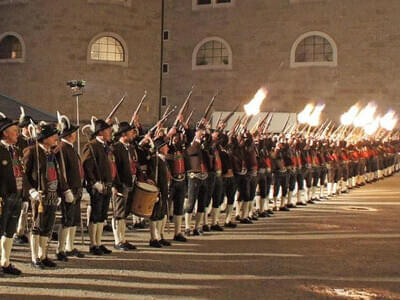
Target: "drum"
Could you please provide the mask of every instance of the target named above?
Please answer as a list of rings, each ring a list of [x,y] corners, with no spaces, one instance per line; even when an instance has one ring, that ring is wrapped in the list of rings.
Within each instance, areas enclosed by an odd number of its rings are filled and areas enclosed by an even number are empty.
[[[159,195],[159,190],[157,186],[141,182],[136,182],[132,200],[131,211],[134,215],[141,217],[151,217],[154,206],[157,201],[158,193]]]

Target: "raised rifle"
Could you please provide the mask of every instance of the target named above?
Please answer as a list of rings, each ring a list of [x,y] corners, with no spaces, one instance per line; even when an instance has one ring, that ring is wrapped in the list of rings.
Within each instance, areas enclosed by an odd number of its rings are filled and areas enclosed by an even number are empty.
[[[127,96],[127,93],[125,93],[119,102],[115,105],[110,113],[106,118],[106,120],[111,120],[116,112],[119,108]]]
[[[174,127],[178,127],[177,126],[179,122],[179,118],[184,112],[187,106],[193,92],[194,85],[193,85],[180,109],[173,125]]]
[[[272,113],[268,121],[265,125],[263,129],[263,134],[266,134],[269,128],[273,118],[273,114]]]
[[[171,110],[162,118],[152,127],[149,130],[150,133],[154,132],[160,124],[164,123],[172,113],[174,113],[177,107],[176,105],[172,110]]]
[[[281,129],[281,133],[285,133],[285,131],[289,122],[290,118],[290,115],[289,115],[285,124],[282,130]]]
[[[144,94],[139,102],[139,103],[132,116],[130,123],[131,127],[133,125],[135,116],[137,116],[141,108],[143,103],[147,96],[147,89],[146,91],[145,89]]]
[[[212,98],[209,104],[206,109],[202,118],[203,119],[207,119],[209,113],[214,103],[215,99],[219,93],[219,91],[217,91],[217,92]]]
[[[227,115],[222,121],[223,123],[227,124],[227,123],[230,119],[235,113],[239,108],[240,106],[240,104],[236,106],[234,110]]]
[[[193,115],[194,111],[195,110],[192,110],[185,122],[185,127],[187,127],[188,126],[191,119]]]

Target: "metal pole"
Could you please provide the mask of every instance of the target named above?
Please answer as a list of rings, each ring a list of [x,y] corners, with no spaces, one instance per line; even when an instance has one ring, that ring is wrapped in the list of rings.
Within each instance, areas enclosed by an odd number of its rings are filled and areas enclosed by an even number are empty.
[[[79,115],[79,97],[77,94],[76,99],[76,109],[77,117],[76,115],[77,122],[77,126],[81,125],[80,124]],[[77,151],[80,156],[80,133],[78,129],[77,134]]]

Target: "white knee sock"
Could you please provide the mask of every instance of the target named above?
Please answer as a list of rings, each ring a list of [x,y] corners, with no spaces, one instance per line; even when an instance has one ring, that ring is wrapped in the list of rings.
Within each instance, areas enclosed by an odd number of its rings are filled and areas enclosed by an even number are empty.
[[[38,253],[41,260],[44,260],[47,256],[47,247],[48,237],[46,236],[40,236],[39,239],[39,249]]]
[[[69,227],[69,230],[67,235],[66,244],[66,251],[70,252],[75,248],[74,245],[75,238],[76,234],[76,231],[77,227],[75,226],[71,227]]]
[[[155,221],[150,221],[150,234],[151,240],[159,240],[157,230],[157,222]]]
[[[97,228],[96,233],[96,244],[97,246],[101,246],[102,244],[102,239],[104,224],[105,223],[101,222],[96,224]]]
[[[58,236],[58,244],[57,253],[64,252],[65,252],[65,246],[68,232],[69,232],[70,227],[62,227],[62,225],[59,229]]]
[[[91,247],[96,246],[100,246],[98,245],[97,244],[97,238],[96,240],[97,232],[97,224],[93,223],[89,223],[88,230],[90,241],[90,245]]]
[[[200,223],[203,217],[203,214],[205,213],[197,213],[195,219],[195,229],[199,229],[200,227]]]
[[[175,236],[179,234],[180,233],[181,233],[182,218],[183,217],[179,215],[175,215],[173,216],[174,228],[174,232]]]
[[[20,236],[24,235],[25,231],[26,224],[27,220],[27,213],[23,210],[21,210],[21,213],[18,222],[17,231],[16,231],[18,236]]]
[[[119,226],[120,220],[116,220],[115,218],[112,218],[112,228],[114,237],[115,245],[117,245],[121,243],[120,236],[120,230]]]
[[[31,250],[32,262],[37,262],[35,261],[39,259],[39,253],[38,255],[39,249],[39,235],[33,234],[31,234]]]
[[[226,214],[225,223],[227,223],[231,222],[232,213],[233,209],[233,205],[227,205]]]
[[[10,263],[10,259],[11,251],[13,243],[13,239],[11,238],[7,238],[6,236],[2,236],[1,239],[1,266],[4,267],[8,267]]]
[[[190,227],[192,216],[192,214],[190,213],[185,213],[185,229],[189,229],[190,231]]]

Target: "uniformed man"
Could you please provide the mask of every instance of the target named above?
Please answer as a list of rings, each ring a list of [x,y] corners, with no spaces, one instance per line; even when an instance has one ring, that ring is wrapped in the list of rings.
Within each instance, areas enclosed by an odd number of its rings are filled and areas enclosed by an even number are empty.
[[[21,209],[21,201],[22,197],[24,173],[20,154],[15,146],[18,140],[19,133],[18,122],[14,122],[1,113],[0,114],[0,175],[0,223],[1,241],[0,245],[1,255],[1,266],[4,274],[20,275],[21,271],[12,265],[10,262],[11,251],[13,243],[13,237],[16,231],[17,224]]]
[[[74,147],[74,143],[76,142],[77,131],[79,127],[72,124],[66,116],[59,116],[59,126],[61,142],[58,147],[57,156],[63,167],[64,172],[63,176],[66,181],[67,188],[70,192],[62,194],[61,210],[62,214],[61,226],[58,235],[58,247],[56,252],[56,256],[59,261],[68,261],[68,256],[74,256],[79,258],[83,258],[84,254],[75,248],[74,244],[77,226],[80,226],[81,222],[81,203],[83,188],[84,173],[80,157]]]
[[[41,124],[41,132],[36,136],[37,143],[25,149],[24,154],[24,164],[26,172],[26,180],[24,186],[24,192],[31,200],[33,225],[31,239],[32,266],[39,269],[57,266],[54,262],[48,258],[47,252],[48,240],[52,232],[55,221],[58,202],[58,198],[62,195],[66,197],[73,197],[64,180],[62,166],[58,160],[54,151],[58,140],[58,130],[54,124]]]
[[[94,255],[110,254],[112,251],[106,248],[102,243],[102,239],[104,224],[105,219],[106,221],[111,197],[113,192],[117,191],[112,189],[116,182],[118,174],[114,155],[111,150],[109,143],[111,142],[112,134],[111,126],[103,120],[100,119],[96,120],[92,117],[91,127],[93,139],[86,144],[83,150],[83,164],[88,192],[90,196],[90,209],[89,224],[88,228],[90,240],[90,245],[89,252]]]

